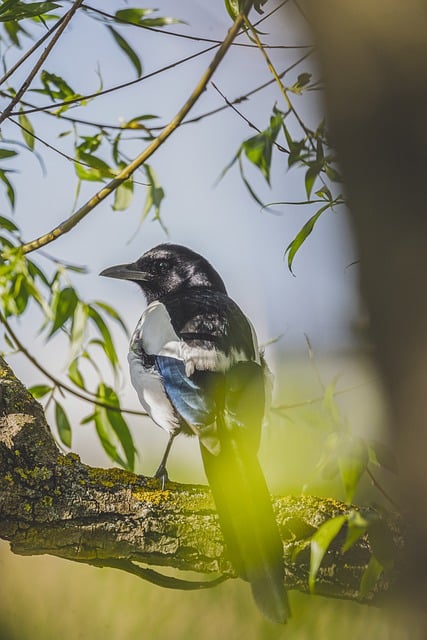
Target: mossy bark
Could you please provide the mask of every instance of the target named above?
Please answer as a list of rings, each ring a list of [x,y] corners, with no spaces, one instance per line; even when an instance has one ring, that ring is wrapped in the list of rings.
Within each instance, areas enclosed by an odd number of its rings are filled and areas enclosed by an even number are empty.
[[[183,588],[198,588],[209,584],[209,580],[192,583],[166,578],[142,567],[140,563],[232,577],[233,573],[223,541],[210,491],[206,486],[169,483],[164,491],[157,480],[114,468],[107,469],[93,468],[83,464],[75,454],[63,455],[56,446],[40,406],[17,379],[4,361],[0,360],[0,537],[10,541],[12,551],[21,555],[49,554],[98,566],[117,567],[168,587]],[[348,512],[349,507],[334,500],[306,497],[275,497],[274,505],[284,545],[287,588],[307,591],[311,536],[326,519]],[[343,555],[341,549],[345,534],[344,530],[332,544],[325,557],[316,584],[316,593],[335,597],[361,600],[360,580],[371,555],[368,538],[364,536]],[[383,575],[365,599],[368,603],[378,600],[397,579],[394,573]],[[402,543],[396,521],[388,522],[396,548]]]

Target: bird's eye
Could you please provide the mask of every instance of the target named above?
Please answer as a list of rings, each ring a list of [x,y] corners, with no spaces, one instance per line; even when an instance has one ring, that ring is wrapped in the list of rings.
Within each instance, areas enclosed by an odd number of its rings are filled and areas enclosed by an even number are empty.
[[[159,260],[157,264],[157,269],[159,273],[163,273],[167,271],[169,268],[169,263],[165,260]]]

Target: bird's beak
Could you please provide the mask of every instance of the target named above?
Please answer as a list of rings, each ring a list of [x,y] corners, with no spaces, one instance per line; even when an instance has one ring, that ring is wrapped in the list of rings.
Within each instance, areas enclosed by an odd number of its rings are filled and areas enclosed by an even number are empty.
[[[149,279],[149,274],[142,271],[137,267],[136,263],[130,263],[128,264],[123,264],[110,267],[103,270],[99,275],[102,276],[133,281],[145,281]]]

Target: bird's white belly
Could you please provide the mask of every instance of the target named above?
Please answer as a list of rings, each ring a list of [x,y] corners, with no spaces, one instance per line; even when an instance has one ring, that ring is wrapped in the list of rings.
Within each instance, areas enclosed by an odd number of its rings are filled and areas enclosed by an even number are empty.
[[[163,386],[160,376],[154,369],[146,370],[136,352],[130,351],[128,357],[131,381],[138,395],[141,404],[156,424],[169,433],[175,432],[181,428],[168,398],[165,392]]]

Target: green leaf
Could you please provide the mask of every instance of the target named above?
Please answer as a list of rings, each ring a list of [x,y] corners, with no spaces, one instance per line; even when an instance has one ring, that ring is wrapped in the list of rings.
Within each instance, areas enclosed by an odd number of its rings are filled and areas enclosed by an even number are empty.
[[[309,573],[309,584],[310,592],[314,594],[315,588],[315,581],[323,559],[331,543],[336,537],[341,530],[346,520],[346,515],[341,515],[330,519],[323,523],[312,537],[311,542],[310,568]]]
[[[379,578],[383,572],[383,567],[374,556],[372,556],[362,576],[360,586],[360,594],[362,598],[365,598],[374,588]]]
[[[133,470],[135,459],[135,449],[132,437],[127,424],[120,412],[106,409],[106,417],[113,429],[122,447],[126,457],[127,465],[126,465],[129,470]],[[102,383],[99,387],[98,392],[101,398],[104,399],[107,404],[112,405],[120,409],[120,404],[118,396],[112,388]]]
[[[133,197],[133,179],[132,177],[120,184],[114,193],[114,202],[111,208],[116,211],[123,211],[127,209],[130,205],[132,201]]]
[[[336,182],[343,182],[343,179],[340,173],[334,168],[329,165],[325,165],[325,171],[327,176],[331,181]]]
[[[27,306],[29,299],[29,295],[28,291],[27,284],[25,277],[22,273],[18,273],[13,281],[11,291],[11,298],[13,299],[16,311],[16,315],[21,315],[25,310]]]
[[[72,320],[71,337],[71,348],[70,359],[73,360],[78,354],[82,347],[85,336],[88,318],[88,306],[79,300],[76,306]]]
[[[331,192],[328,187],[327,188],[324,184],[320,189],[315,192],[315,193],[318,197],[323,199],[329,202],[332,202],[333,198]]]
[[[227,11],[227,12],[233,21],[236,19],[239,14],[240,10],[240,4],[239,0],[225,0],[225,7]]]
[[[29,3],[13,0],[9,0],[0,5],[0,21],[14,21],[40,16],[61,6],[53,2],[37,2]]]
[[[71,426],[67,416],[62,406],[55,400],[55,419],[59,437],[61,441],[66,447],[71,448],[72,438]]]
[[[45,396],[50,392],[52,391],[52,387],[46,384],[41,384],[39,385],[35,385],[29,388],[28,390],[35,399],[39,399]]]
[[[101,407],[96,407],[94,414],[84,420],[85,423],[89,422],[92,417],[94,420],[96,431],[102,446],[109,458],[121,466],[122,468],[126,468],[126,463],[120,455],[113,441],[115,435],[110,423],[106,420],[105,411]]]
[[[118,362],[118,358],[114,344],[109,330],[106,324],[101,316],[93,306],[88,306],[88,313],[90,317],[97,327],[103,339],[103,346],[105,353],[109,360],[114,370],[117,368]]]
[[[4,28],[12,44],[18,48],[22,47],[19,37],[19,35],[23,35],[29,37],[31,37],[29,33],[16,21],[4,21]]]
[[[16,151],[8,149],[2,148],[0,148],[0,159],[2,159],[14,157],[18,155]]]
[[[348,524],[346,540],[345,541],[342,548],[342,552],[344,553],[354,545],[360,537],[364,535],[367,531],[370,525],[370,521],[366,518],[358,511],[352,510],[347,516],[347,524]]]
[[[13,209],[15,205],[15,193],[12,185],[6,175],[6,171],[0,169],[0,180],[5,184],[6,188],[7,197],[8,197],[12,210]]]
[[[332,382],[327,385],[324,392],[323,403],[322,401],[323,408],[329,412],[334,422],[337,423],[340,421],[340,414],[339,409],[335,400],[336,387],[337,379],[335,378]]]
[[[139,24],[144,17],[153,13],[153,9],[139,8],[129,8],[116,11],[115,17],[120,21],[128,22],[132,24]]]
[[[146,120],[158,119],[158,115],[147,114],[142,115],[131,118],[128,122],[123,122],[121,126],[124,128],[141,129],[145,130],[150,133],[150,129],[142,122]]]
[[[67,287],[57,292],[53,297],[52,306],[53,315],[54,314],[52,326],[48,337],[50,338],[58,329],[62,328],[67,321],[73,316],[79,299],[75,291],[72,287]]]
[[[133,65],[137,73],[137,77],[140,77],[142,74],[142,65],[140,60],[136,52],[124,38],[112,27],[108,26],[110,32],[118,45],[127,56]]]
[[[127,424],[120,412],[120,403],[117,395],[114,390],[103,383],[98,386],[97,393],[97,397],[102,402],[117,407],[118,411],[111,410],[96,404],[94,413],[84,418],[81,422],[82,425],[94,421],[97,433],[104,450],[111,459],[122,467],[132,471],[134,470],[136,449],[135,449],[132,437]],[[124,453],[125,459],[122,456],[117,445],[119,444]]]
[[[36,90],[40,93],[46,93],[53,99],[65,100],[77,98],[79,96],[62,77],[44,70],[40,73],[40,78],[44,87],[44,90]]]
[[[119,440],[124,452],[126,459],[126,464],[125,468],[131,471],[134,471],[135,461],[135,449],[132,437],[128,426],[121,413],[117,411],[106,410],[106,414],[107,418]]]
[[[182,21],[171,17],[166,17],[146,18],[145,16],[153,14],[157,9],[131,8],[127,9],[119,10],[115,13],[115,17],[120,21],[122,21],[140,26],[149,27],[161,27],[173,24],[182,23]]]
[[[275,113],[270,120],[270,125],[267,129],[243,142],[241,148],[244,152],[246,156],[253,164],[259,168],[269,185],[270,183],[270,174],[273,145],[280,130],[283,120],[283,115],[280,113]]]
[[[34,129],[29,119],[25,113],[21,110],[18,117],[19,123],[21,126],[21,132],[25,142],[30,150],[34,150],[35,142],[34,133]]]
[[[341,449],[338,460],[341,478],[344,486],[345,494],[347,503],[351,503],[358,485],[360,479],[365,471],[369,461],[367,447],[366,443],[360,438],[351,437],[347,440]]]
[[[102,131],[90,136],[80,136],[81,141],[77,148],[79,153],[83,153],[91,155],[99,148],[103,140],[104,136]]]
[[[305,176],[305,186],[307,197],[310,200],[311,193],[316,180],[321,170],[321,165],[316,163],[311,166],[307,169]]]
[[[93,306],[97,307],[101,309],[117,322],[122,329],[126,336],[129,337],[129,331],[121,317],[117,311],[111,306],[104,302],[100,301],[93,302]]]
[[[292,274],[293,272],[292,266],[296,254],[304,242],[311,233],[317,221],[324,211],[330,208],[330,203],[321,207],[305,224],[302,228],[297,235],[288,246],[285,251],[285,256],[287,253],[288,259],[288,267]]]
[[[85,390],[85,383],[82,375],[78,367],[78,358],[75,358],[70,364],[68,368],[68,375],[71,381],[77,386]]]
[[[163,189],[158,182],[156,174],[150,165],[144,163],[144,167],[149,183],[146,199],[142,216],[142,221],[146,218],[151,209],[154,208],[155,216],[155,220],[160,220],[160,206],[165,194]]]
[[[312,74],[306,72],[304,73],[299,74],[297,80],[292,87],[289,87],[289,90],[293,92],[298,95],[300,95],[305,87],[309,84],[310,80],[311,80]]]
[[[15,224],[14,222],[7,218],[3,216],[0,216],[0,227],[1,227],[12,233],[20,231],[19,230],[19,229]]]
[[[77,176],[82,180],[89,181],[101,181],[104,179],[110,179],[114,177],[115,173],[111,167],[102,159],[92,154],[84,152],[81,147],[76,149],[76,157],[75,168]]]
[[[238,162],[240,174],[242,180],[252,198],[254,199],[261,208],[264,208],[264,205],[252,187],[245,174],[244,171],[243,163],[241,159],[241,156],[238,157]]]
[[[385,444],[375,440],[371,440],[369,443],[369,453],[370,461],[380,466],[394,474],[398,474],[398,465],[397,460],[393,451]]]

